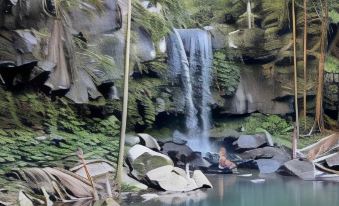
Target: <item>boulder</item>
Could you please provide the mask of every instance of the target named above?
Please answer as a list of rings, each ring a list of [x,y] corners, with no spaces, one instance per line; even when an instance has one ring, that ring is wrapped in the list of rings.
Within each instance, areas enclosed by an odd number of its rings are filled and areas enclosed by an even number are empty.
[[[238,149],[254,149],[259,147],[267,143],[265,135],[261,135],[257,134],[259,135],[242,135],[238,138],[239,139],[232,144],[235,145],[236,145]]]
[[[143,133],[140,133],[136,135],[140,138],[140,144],[141,144],[151,149],[153,149],[158,151],[162,150],[161,149],[156,139],[150,135],[148,134]]]
[[[329,167],[338,166],[339,166],[339,153],[335,154],[334,156],[330,156],[332,157],[326,159],[326,162]]]
[[[128,146],[132,146],[131,147],[135,145],[140,143],[140,138],[137,136],[131,135],[127,135],[125,140],[125,144]]]
[[[178,144],[173,142],[166,142],[162,147],[162,153],[169,156],[176,164],[181,163],[181,164],[185,164],[191,160],[193,160],[195,157],[194,153],[192,149],[186,145],[182,144]]]
[[[152,40],[150,35],[146,30],[141,27],[139,27],[135,29],[135,31],[137,40],[135,43],[135,49],[137,57],[139,58],[141,62],[144,62],[154,60],[156,56],[156,51],[155,46]]]
[[[127,185],[130,186],[137,188],[139,190],[147,190],[148,188],[148,186],[130,177],[128,174],[127,168],[124,167],[123,169],[122,182]]]
[[[196,189],[197,187],[196,183],[190,179],[187,179],[186,175],[184,175],[180,172],[175,171],[173,166],[167,165],[169,166],[160,167],[148,172],[147,174],[147,178],[152,184],[161,188],[167,191],[178,192],[186,191],[190,191]]]
[[[196,169],[200,169],[205,170],[209,168],[209,167],[213,165],[208,161],[202,157],[201,153],[194,153],[194,159],[190,161],[189,162],[191,168]]]
[[[213,188],[212,184],[210,182],[204,174],[199,170],[196,170],[193,172],[192,179],[195,181],[198,188]]]
[[[223,107],[224,113],[231,114],[245,114],[252,113],[257,111],[261,113],[270,114],[282,114],[282,115],[293,112],[293,108],[290,107],[291,100],[287,94],[282,88],[279,82],[273,81],[265,78],[260,69],[248,68],[249,69],[243,68],[245,69],[241,69],[240,76],[240,82],[236,91],[235,95],[225,98]]]
[[[235,29],[233,26],[229,25],[228,25],[216,24],[218,25],[207,26],[203,28],[211,33],[212,41],[212,47],[214,50],[218,50],[222,49],[230,47],[229,46],[229,41],[228,34],[233,31],[235,31]]]
[[[151,184],[167,191],[176,192],[192,191],[201,188],[214,188],[210,182],[204,174],[199,170],[195,170],[191,179],[188,174],[182,169],[168,165],[166,166],[160,167],[148,172],[147,175],[147,179]]]
[[[304,161],[296,159],[292,160],[291,160],[285,163],[284,166],[291,172],[295,175],[304,180],[313,180],[315,177],[315,167],[313,163],[309,161],[306,160]]]
[[[131,173],[136,179],[141,180],[145,178],[147,173],[150,171],[163,166],[172,166],[174,165],[171,159],[167,156],[160,153],[154,151],[144,146],[140,145],[135,145],[129,150],[127,155],[128,163],[130,164],[131,168]]]
[[[258,166],[260,173],[264,174],[273,173],[277,171],[281,166],[282,165],[278,160],[270,159],[258,159],[260,160],[256,160],[256,162]]]
[[[260,148],[252,150],[247,151],[238,155],[243,159],[249,160],[252,159],[271,159],[276,160],[282,164],[290,160],[290,156],[284,149],[275,147],[263,147],[265,148]]]

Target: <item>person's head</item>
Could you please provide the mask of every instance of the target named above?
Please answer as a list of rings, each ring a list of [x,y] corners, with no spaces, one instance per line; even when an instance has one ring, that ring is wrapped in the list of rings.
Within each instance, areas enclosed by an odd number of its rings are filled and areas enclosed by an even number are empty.
[[[222,156],[226,156],[227,151],[225,147],[222,146],[219,151],[219,155]]]

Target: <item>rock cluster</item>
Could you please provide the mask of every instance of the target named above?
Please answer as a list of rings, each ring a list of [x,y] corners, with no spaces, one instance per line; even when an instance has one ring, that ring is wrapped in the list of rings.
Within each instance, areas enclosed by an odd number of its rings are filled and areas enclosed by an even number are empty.
[[[182,163],[189,164],[189,161],[195,159],[192,158],[194,153],[189,147],[182,145],[175,149],[172,142],[166,143],[161,147],[153,137],[147,134],[138,134],[137,137],[132,136],[126,139],[129,143],[133,142],[136,144],[128,150],[127,155],[126,162],[128,166],[125,171],[125,182],[134,186],[142,188],[146,188],[142,183],[150,187],[168,191],[178,192],[187,191],[191,191],[202,188],[211,188],[213,187],[205,175],[199,170],[189,171],[188,164],[186,170],[176,166],[179,161],[183,161]],[[186,148],[180,154],[179,151],[183,148]],[[139,138],[140,142],[135,140]],[[172,161],[176,161],[176,164]]]

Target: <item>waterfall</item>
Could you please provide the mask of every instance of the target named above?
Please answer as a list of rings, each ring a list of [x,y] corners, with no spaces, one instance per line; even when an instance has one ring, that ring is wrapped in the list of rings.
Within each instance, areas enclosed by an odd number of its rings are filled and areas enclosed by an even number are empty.
[[[181,86],[185,108],[185,119],[187,131],[185,135],[189,145],[195,150],[204,151],[208,151],[208,146],[209,130],[211,126],[210,119],[210,109],[209,105],[213,100],[211,96],[210,85],[211,87],[211,72],[213,55],[212,53],[211,38],[208,32],[200,29],[178,29],[173,32],[167,40],[168,56],[168,60],[170,68],[170,79]]]
[[[251,2],[252,1],[248,0],[247,4],[247,8],[248,22],[248,28],[251,29],[252,27],[252,15]]]

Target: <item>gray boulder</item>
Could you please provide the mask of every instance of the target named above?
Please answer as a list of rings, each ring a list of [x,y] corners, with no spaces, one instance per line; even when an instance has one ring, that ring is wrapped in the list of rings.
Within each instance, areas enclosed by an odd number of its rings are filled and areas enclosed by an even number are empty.
[[[282,165],[278,160],[270,159],[258,159],[260,160],[256,160],[256,162],[258,166],[260,173],[264,174],[273,173],[277,171]]]
[[[238,139],[238,140],[233,143],[233,144],[237,146],[237,149],[254,149],[259,147],[267,143],[266,138],[266,136],[261,134],[256,134],[258,135],[241,135]]]
[[[161,149],[156,139],[150,135],[148,134],[142,133],[138,133],[137,135],[140,139],[140,144],[141,144],[151,149],[153,149],[158,151],[162,150]]]
[[[139,180],[143,180],[146,176],[146,174],[150,171],[163,166],[174,166],[174,165],[171,159],[167,156],[160,153],[154,151],[144,146],[140,145],[135,145],[128,151],[127,156],[128,161],[131,167],[131,173],[135,178]]]
[[[311,162],[306,160],[304,161],[299,160],[297,159],[293,159],[295,160],[291,160],[285,163],[284,166],[292,173],[300,178],[304,180],[313,180],[315,177],[315,167],[314,163]]]
[[[334,154],[336,155],[330,157],[326,159],[326,163],[327,163],[329,167],[338,166],[339,166],[339,153]]]
[[[192,178],[184,170],[169,165],[167,166],[159,167],[147,173],[147,179],[150,183],[167,191],[176,192],[181,192],[192,191],[201,188],[214,188],[210,182],[204,174],[199,170],[194,170]]]
[[[186,145],[184,144],[179,144],[172,142],[166,142],[162,147],[162,153],[169,156],[178,164],[178,162],[181,162],[181,164],[185,164],[191,160],[195,159],[195,155],[192,149]]]

